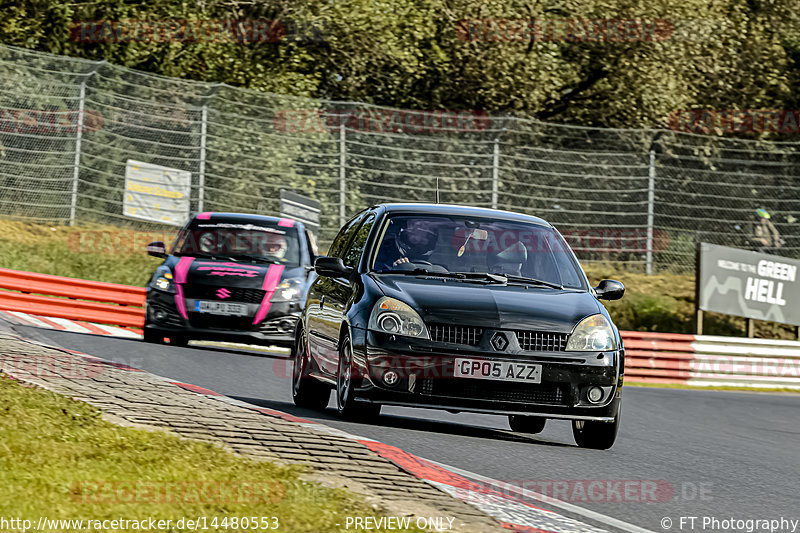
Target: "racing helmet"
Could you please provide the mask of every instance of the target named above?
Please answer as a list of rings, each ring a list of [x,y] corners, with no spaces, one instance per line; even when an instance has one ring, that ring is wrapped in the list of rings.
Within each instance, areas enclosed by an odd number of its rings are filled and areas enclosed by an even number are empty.
[[[418,257],[426,255],[433,251],[436,245],[438,238],[438,234],[430,220],[422,219],[412,219],[407,222],[405,227],[400,229],[397,239],[400,246],[407,254]]]

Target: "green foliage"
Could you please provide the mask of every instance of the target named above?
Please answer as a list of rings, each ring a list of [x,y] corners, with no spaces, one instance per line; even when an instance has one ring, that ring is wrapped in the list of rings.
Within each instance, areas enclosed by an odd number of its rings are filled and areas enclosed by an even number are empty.
[[[663,125],[666,116],[675,110],[693,108],[736,109],[791,109],[798,101],[798,40],[800,17],[793,0],[707,2],[703,0],[571,0],[530,4],[516,0],[413,0],[275,1],[244,4],[218,0],[198,4],[172,0],[143,3],[112,1],[66,4],[57,0],[24,0],[6,8],[0,31],[1,42],[51,52],[95,59],[166,75],[233,85],[280,93],[420,109],[476,109],[520,113],[561,122],[630,127]],[[130,20],[288,20],[312,31],[276,42],[254,43],[208,42],[133,42],[83,43],[70,40],[70,24],[75,21]],[[458,31],[463,20],[623,19],[662,21],[668,29],[656,40],[591,41],[509,40],[504,24],[483,27],[484,40],[467,39]]]

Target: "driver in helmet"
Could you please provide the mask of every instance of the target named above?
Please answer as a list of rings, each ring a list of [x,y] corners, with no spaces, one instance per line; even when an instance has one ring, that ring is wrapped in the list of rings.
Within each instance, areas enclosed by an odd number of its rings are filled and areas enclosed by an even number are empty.
[[[418,219],[408,221],[405,227],[400,229],[395,239],[384,242],[380,250],[376,263],[387,267],[393,267],[405,263],[428,262],[437,242],[438,236],[430,220]]]
[[[284,258],[286,254],[288,246],[285,238],[280,236],[278,237],[271,237],[271,236],[266,239],[260,241],[260,249],[261,255],[272,261],[281,262]]]

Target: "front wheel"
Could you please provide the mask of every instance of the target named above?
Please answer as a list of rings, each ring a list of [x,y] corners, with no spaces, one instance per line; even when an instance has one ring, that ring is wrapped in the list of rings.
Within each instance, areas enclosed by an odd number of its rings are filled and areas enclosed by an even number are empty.
[[[352,344],[349,335],[345,335],[341,342],[339,353],[339,362],[337,370],[336,405],[339,416],[348,419],[365,419],[375,417],[379,415],[381,408],[380,404],[359,404],[354,401],[354,384],[355,370],[353,362],[353,357]]]
[[[148,343],[163,344],[165,335],[164,333],[153,329],[145,327],[143,330],[143,341]]]
[[[292,382],[292,395],[294,403],[299,407],[321,410],[325,409],[328,404],[330,396],[330,389],[325,385],[317,381],[309,375],[311,366],[310,357],[302,330],[298,335],[294,349],[294,358]]]
[[[618,433],[620,422],[620,408],[618,408],[613,422],[605,422],[576,420],[572,422],[573,431],[573,435],[578,446],[585,448],[592,449],[605,450],[611,448],[615,442]]]

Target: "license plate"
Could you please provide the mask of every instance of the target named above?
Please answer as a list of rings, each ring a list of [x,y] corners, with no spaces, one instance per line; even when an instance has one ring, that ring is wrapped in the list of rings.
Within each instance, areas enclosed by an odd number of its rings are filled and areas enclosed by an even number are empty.
[[[455,363],[454,377],[505,381],[535,383],[541,383],[541,377],[542,365],[535,364],[487,360],[483,359],[474,359],[456,358]]]
[[[212,301],[195,301],[195,310],[196,312],[230,316],[247,316],[247,306],[245,305],[233,303]]]

